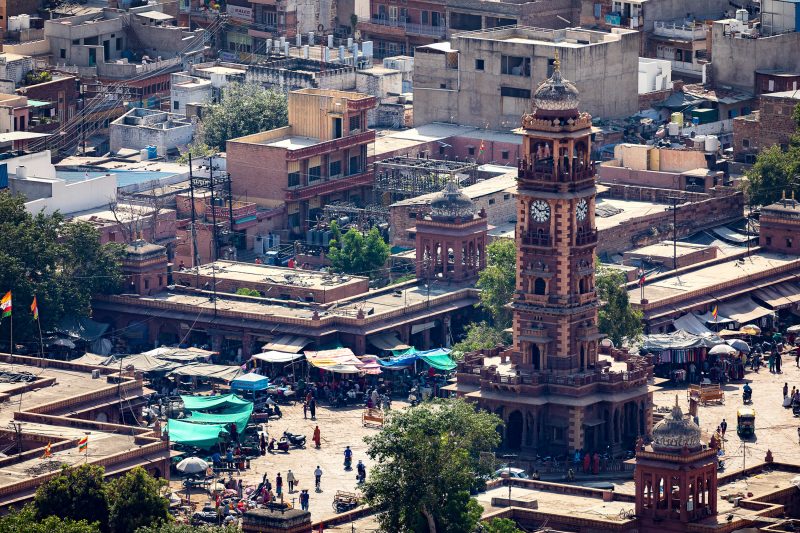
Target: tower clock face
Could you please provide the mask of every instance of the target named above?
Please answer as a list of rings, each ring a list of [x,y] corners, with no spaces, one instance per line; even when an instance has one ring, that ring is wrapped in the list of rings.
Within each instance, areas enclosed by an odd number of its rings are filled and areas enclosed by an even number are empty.
[[[532,203],[531,208],[531,215],[534,221],[541,223],[545,222],[549,219],[551,211],[549,205],[545,202],[540,200]]]
[[[576,216],[578,221],[584,221],[588,214],[588,205],[586,199],[581,199],[578,203],[576,207]]]

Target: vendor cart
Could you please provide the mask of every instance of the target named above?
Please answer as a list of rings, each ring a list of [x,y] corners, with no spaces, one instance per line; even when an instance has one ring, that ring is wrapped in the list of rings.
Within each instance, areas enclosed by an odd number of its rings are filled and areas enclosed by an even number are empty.
[[[332,506],[334,511],[337,513],[343,513],[351,510],[358,506],[360,502],[360,497],[357,493],[338,490],[335,494]]]
[[[362,414],[362,425],[365,427],[373,427],[382,428],[384,425],[384,413],[381,409],[369,408],[365,408]]]
[[[715,403],[724,404],[724,393],[719,384],[701,384],[699,385],[690,385],[688,391],[688,397],[691,401],[693,399],[702,405],[706,405],[710,403]]]
[[[753,437],[755,430],[755,409],[748,407],[743,407],[738,409],[737,414],[737,433],[740,437],[744,438]]]

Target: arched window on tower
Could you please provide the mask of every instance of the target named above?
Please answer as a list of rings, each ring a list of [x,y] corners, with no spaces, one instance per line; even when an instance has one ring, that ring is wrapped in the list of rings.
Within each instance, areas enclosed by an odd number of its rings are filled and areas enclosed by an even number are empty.
[[[534,295],[546,295],[546,281],[542,278],[536,278],[534,282]]]

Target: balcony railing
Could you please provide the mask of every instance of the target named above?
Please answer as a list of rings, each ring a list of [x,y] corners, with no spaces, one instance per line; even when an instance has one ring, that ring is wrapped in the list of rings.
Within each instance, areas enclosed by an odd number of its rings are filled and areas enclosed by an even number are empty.
[[[286,153],[286,159],[289,161],[294,161],[310,157],[357,146],[365,143],[374,142],[375,138],[375,130],[369,130],[355,135],[350,135],[337,139],[327,141],[323,141],[306,147],[295,150],[291,150]]]
[[[654,26],[654,34],[658,36],[691,41],[700,40],[705,40],[706,36],[706,29],[704,25],[700,24],[688,24],[677,22],[655,21]]]
[[[552,245],[552,237],[548,234],[540,234],[536,232],[528,232],[523,235],[522,240],[522,244],[526,246],[540,246],[544,247]]]
[[[591,231],[584,233],[578,234],[575,241],[577,246],[581,246],[593,244],[596,244],[597,240],[597,231]]]
[[[362,21],[371,24],[393,28],[399,28],[404,30],[406,34],[422,36],[428,36],[438,38],[444,38],[446,34],[446,28],[443,26],[436,26],[413,23],[373,17],[366,21]]]
[[[300,186],[292,188],[286,190],[286,201],[294,201],[307,200],[318,196],[346,190],[356,187],[369,185],[373,183],[374,179],[374,173],[372,169],[368,169],[363,172],[337,179],[324,178],[306,186]]]

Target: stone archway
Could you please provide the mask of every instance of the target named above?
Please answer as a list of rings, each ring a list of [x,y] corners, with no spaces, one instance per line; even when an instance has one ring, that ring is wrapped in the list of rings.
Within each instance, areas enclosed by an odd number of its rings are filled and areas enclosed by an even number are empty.
[[[523,435],[523,414],[518,410],[514,410],[509,416],[506,426],[504,446],[510,450],[518,450],[521,448]]]

